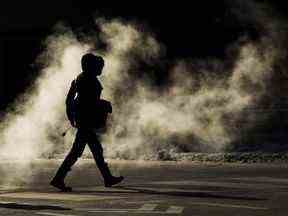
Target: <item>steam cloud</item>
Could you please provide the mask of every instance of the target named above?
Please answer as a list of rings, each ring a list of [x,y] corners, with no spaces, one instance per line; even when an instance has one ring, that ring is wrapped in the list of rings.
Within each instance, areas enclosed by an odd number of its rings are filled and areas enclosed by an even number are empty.
[[[101,28],[100,38],[107,46],[107,50],[95,50],[95,41],[84,43],[78,41],[72,31],[67,27],[59,25],[55,34],[46,39],[47,48],[36,61],[42,65],[41,74],[35,83],[33,90],[21,96],[21,103],[15,102],[16,110],[7,114],[5,119],[1,126],[1,159],[24,159],[28,162],[41,156],[64,151],[66,147],[71,145],[73,137],[73,131],[63,140],[59,134],[69,125],[65,116],[65,97],[71,82],[81,70],[80,65],[81,56],[87,52],[92,51],[103,56],[106,62],[103,75],[100,79],[104,87],[103,98],[111,101],[113,106],[113,113],[110,120],[110,126],[107,134],[102,137],[106,155],[110,157],[146,159],[158,159],[160,153],[164,151],[170,152],[197,151],[221,151],[239,139],[241,135],[241,128],[253,128],[257,121],[267,119],[264,115],[246,111],[262,106],[264,101],[273,94],[267,90],[277,72],[274,67],[284,58],[285,54],[282,48],[286,34],[281,30],[283,23],[270,12],[268,8],[250,1],[237,8],[236,13],[241,9],[246,13],[239,12],[238,17],[242,22],[251,23],[259,30],[260,37],[256,41],[241,38],[229,47],[237,54],[226,60],[233,63],[228,66],[226,61],[222,62],[216,59],[196,60],[177,60],[172,68],[165,68],[168,76],[167,81],[164,85],[159,86],[153,85],[153,77],[148,75],[165,55],[163,47],[149,32],[143,32],[139,25],[119,20],[96,19],[96,23]],[[143,64],[151,67],[142,67]]]

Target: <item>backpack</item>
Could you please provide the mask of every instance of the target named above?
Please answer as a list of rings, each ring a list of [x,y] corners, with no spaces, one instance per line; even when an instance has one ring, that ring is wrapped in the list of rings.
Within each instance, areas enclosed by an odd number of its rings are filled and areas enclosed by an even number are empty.
[[[82,101],[77,100],[77,79],[72,81],[71,86],[66,99],[66,110],[67,116],[71,123],[72,122],[76,122],[76,126],[79,127],[92,128],[94,129],[105,128],[109,112],[110,113],[112,113],[112,107],[110,102],[102,99],[100,99],[93,101],[89,102],[89,105],[85,104],[84,105],[80,102]]]

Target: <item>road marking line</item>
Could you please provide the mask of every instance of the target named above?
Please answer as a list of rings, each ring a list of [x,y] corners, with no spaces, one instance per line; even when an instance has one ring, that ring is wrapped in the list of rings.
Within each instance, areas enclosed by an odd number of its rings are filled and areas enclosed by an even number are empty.
[[[128,211],[119,211],[121,210],[117,211],[112,210],[108,211],[98,210],[96,211],[97,210],[93,211],[87,211],[90,213],[128,213]]]
[[[72,210],[81,211],[86,211],[90,212],[99,211],[126,211],[137,210],[135,209],[121,209],[115,208],[111,209],[113,208],[110,209],[96,208],[95,208],[77,208]]]
[[[166,213],[175,214],[181,214],[183,212],[184,208],[179,206],[170,206],[166,211]]]
[[[114,209],[116,208],[111,209],[95,208],[91,209],[79,208],[73,210],[80,211],[84,211],[92,213],[124,213],[143,214],[180,214],[183,212],[184,208],[185,207],[175,206],[171,206],[165,211],[154,211],[154,210],[157,206],[157,204],[148,204],[144,205],[138,209]]]
[[[211,206],[220,207],[235,208],[243,208],[247,209],[260,210],[268,210],[268,208],[262,207],[246,206],[242,205],[224,204],[218,203],[214,203],[198,202],[191,202],[188,204],[197,205],[202,205]]]
[[[82,211],[87,211],[91,212],[98,211],[127,211],[125,212],[130,211],[152,211],[156,208],[158,204],[144,204],[143,206],[138,209],[124,208],[123,209],[117,208],[106,209],[100,208],[77,208],[73,210]]]
[[[165,201],[162,200],[149,200],[145,201],[125,201],[125,203],[130,204],[141,204],[139,203],[150,204],[151,202],[156,203],[160,203]]]
[[[102,210],[101,209],[97,210],[89,211],[86,212],[95,213],[121,213],[138,214],[150,214],[148,215],[155,214],[174,214],[172,215],[178,214],[173,212],[169,213],[171,212],[161,211],[140,211],[136,209],[132,210],[132,209],[128,211],[129,210],[117,210],[117,211],[114,209],[110,210],[106,209],[107,210],[102,209]]]
[[[128,213],[128,211],[122,210],[94,210],[92,211],[88,211],[86,212],[95,213]]]
[[[77,215],[65,214],[54,213],[48,212],[36,212],[36,214],[41,215],[56,216],[75,216]]]
[[[137,210],[141,211],[152,211],[156,208],[158,204],[145,204]]]
[[[14,204],[16,202],[11,202],[1,201],[0,204]]]
[[[175,215],[178,213],[168,213],[165,211],[132,211],[128,213],[135,214],[150,214],[148,215],[155,214],[159,214],[157,215],[162,214],[166,214],[164,215],[171,214]]]
[[[107,196],[97,195],[99,196],[84,194],[78,195],[80,194],[66,193],[62,193],[34,192],[14,192],[12,193],[0,194],[0,198],[8,198],[27,199],[35,199],[40,200],[38,199],[45,200],[59,200],[78,201],[90,201],[116,199],[122,199],[126,197],[114,196]]]

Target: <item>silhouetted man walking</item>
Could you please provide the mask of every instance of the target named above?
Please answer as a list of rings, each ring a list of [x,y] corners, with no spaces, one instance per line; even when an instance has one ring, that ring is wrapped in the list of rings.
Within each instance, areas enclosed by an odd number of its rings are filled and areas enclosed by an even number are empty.
[[[100,99],[102,88],[101,84],[97,78],[97,76],[101,75],[104,64],[103,58],[90,53],[84,55],[81,60],[82,68],[83,71],[72,83],[66,99],[66,112],[69,120],[72,126],[78,129],[72,148],[60,167],[50,184],[55,187],[63,191],[72,191],[72,188],[65,186],[64,179],[71,168],[77,160],[82,154],[87,143],[92,153],[96,163],[103,177],[104,181],[105,187],[110,187],[115,184],[119,183],[123,180],[123,176],[117,177],[112,176],[109,169],[103,157],[103,150],[100,142],[99,141],[99,133],[104,130],[108,113],[112,113],[112,107],[110,102]]]

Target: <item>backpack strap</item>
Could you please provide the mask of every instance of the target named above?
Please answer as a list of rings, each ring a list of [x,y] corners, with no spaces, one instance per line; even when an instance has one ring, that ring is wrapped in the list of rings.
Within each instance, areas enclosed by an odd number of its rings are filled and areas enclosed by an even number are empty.
[[[77,91],[76,80],[73,80],[70,87],[69,91],[66,98],[66,113],[68,118],[70,122],[74,122],[75,120],[75,110],[76,108],[75,99]]]

